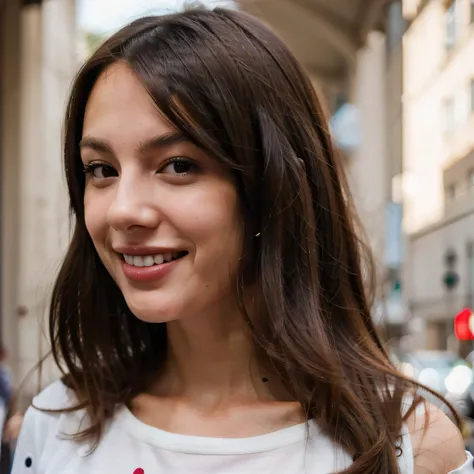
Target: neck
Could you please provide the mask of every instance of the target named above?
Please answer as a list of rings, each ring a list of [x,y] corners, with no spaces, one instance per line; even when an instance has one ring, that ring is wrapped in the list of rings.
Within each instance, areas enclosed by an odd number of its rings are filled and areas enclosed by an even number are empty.
[[[161,396],[175,396],[193,400],[197,403],[215,406],[234,402],[253,401],[273,398],[269,392],[267,380],[271,377],[262,367],[261,359],[254,346],[250,329],[237,309],[223,313],[189,318],[185,320],[175,321],[167,324],[168,356],[164,372],[154,391]]]

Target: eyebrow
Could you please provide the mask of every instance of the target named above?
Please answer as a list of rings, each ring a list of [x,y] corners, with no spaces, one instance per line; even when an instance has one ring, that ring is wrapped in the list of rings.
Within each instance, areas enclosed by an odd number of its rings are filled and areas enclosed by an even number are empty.
[[[137,151],[142,154],[146,154],[148,152],[152,150],[166,148],[179,144],[187,142],[191,142],[191,140],[182,133],[174,131],[167,133],[163,134],[150,139],[144,142],[140,142],[137,148]]]
[[[108,154],[112,154],[112,149],[106,141],[99,139],[91,137],[84,137],[79,143],[79,147],[81,150],[87,148],[91,149],[95,151]]]
[[[182,133],[173,131],[152,138],[138,144],[137,149],[138,152],[143,155],[152,150],[159,149],[168,148],[174,145],[186,142],[191,142],[191,140]],[[108,142],[104,140],[88,136],[85,136],[79,143],[80,150],[88,148],[98,152],[106,154],[113,154],[112,148]]]

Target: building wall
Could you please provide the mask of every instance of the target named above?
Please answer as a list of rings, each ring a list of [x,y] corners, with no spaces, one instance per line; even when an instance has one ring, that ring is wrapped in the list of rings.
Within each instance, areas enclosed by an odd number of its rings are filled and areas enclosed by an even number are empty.
[[[442,322],[446,324],[449,328],[448,334],[453,334],[453,320],[455,315],[465,307],[473,307],[474,297],[474,262],[472,254],[472,246],[474,242],[474,201],[471,201],[471,212],[458,218],[448,219],[439,222],[410,237],[410,266],[409,279],[407,283],[409,290],[408,298],[413,320],[417,321],[418,342],[419,346],[434,349],[446,349],[441,345],[443,338],[439,337],[439,332],[444,331]],[[445,257],[448,250],[456,253],[457,261],[454,267],[459,276],[459,284],[452,290],[448,290],[443,283],[443,278],[447,268]]]
[[[329,2],[324,0],[311,17],[309,4],[306,10],[288,0],[274,8],[270,6],[271,2],[257,1],[266,17],[280,33],[303,63],[315,75],[314,81],[325,94],[326,110],[332,114],[331,126],[335,142],[343,152],[349,180],[355,203],[376,259],[380,281],[379,296],[384,298],[388,264],[395,263],[392,257],[396,256],[396,271],[401,263],[401,240],[400,207],[396,207],[392,201],[392,176],[401,174],[402,106],[401,101],[403,56],[402,39],[404,28],[401,0],[390,0],[382,2],[369,2],[352,0],[341,0],[332,16],[323,15]],[[395,311],[382,311],[389,319],[397,312],[397,324],[402,319],[401,308],[390,305]],[[363,7],[368,3],[365,10],[355,17],[352,8],[357,5]],[[387,36],[382,32],[385,15],[391,16],[387,20]],[[320,38],[313,33],[322,31],[321,25],[325,26],[327,33]],[[240,0],[238,4],[247,8],[251,2]],[[316,43],[321,47],[316,49],[311,46]],[[366,18],[360,23],[361,15]],[[319,38],[315,43],[311,38]]]
[[[474,275],[471,246],[474,239],[474,196],[470,182],[471,166],[474,170],[474,159],[471,155],[474,148],[474,124],[471,83],[474,78],[474,28],[472,24],[470,0],[456,0],[456,41],[448,49],[447,4],[442,0],[430,0],[411,20],[411,24],[404,38],[404,55],[406,59],[404,70],[404,168],[403,172],[404,190],[404,228],[407,233],[407,257],[406,262],[407,298],[418,343],[422,347],[444,349],[453,344],[453,338],[446,339],[453,331],[453,320],[457,312],[465,306],[473,305]],[[458,286],[449,292],[442,281],[446,270],[445,254],[449,250],[454,250],[459,257],[455,269],[460,278]]]
[[[389,4],[386,11],[386,62],[384,83],[386,84],[387,110],[386,120],[387,132],[388,176],[390,183],[390,197],[395,201],[400,202],[402,197],[397,189],[391,189],[398,183],[393,183],[394,178],[402,173],[403,151],[403,106],[402,102],[403,92],[403,66],[404,62],[403,51],[403,36],[406,27],[406,23],[403,17],[402,6],[402,1],[396,1]]]
[[[357,106],[360,123],[360,142],[358,147],[347,160],[347,170],[354,199],[362,221],[378,262],[383,263],[384,247],[384,228],[385,206],[388,197],[387,176],[387,144],[386,125],[385,52],[386,54],[385,36],[379,32],[372,32],[368,35],[366,46],[357,53],[357,68],[353,77],[352,102]]]
[[[406,312],[397,283],[401,283],[401,269],[403,254],[401,192],[394,196],[393,185],[402,170],[402,119],[403,55],[402,38],[405,26],[402,15],[401,2],[394,1],[388,4],[385,11],[386,19],[386,32],[373,31],[369,34],[365,47],[358,52],[356,69],[353,76],[353,92],[352,99],[359,112],[361,134],[359,147],[347,161],[347,166],[351,187],[362,222],[369,239],[376,260],[378,277],[378,296],[379,302],[374,316],[377,321],[394,325],[403,325],[406,319]]]
[[[458,44],[449,52],[445,48],[446,37],[445,8],[443,0],[431,0],[413,21],[405,36],[404,43],[404,54],[406,58],[404,80],[404,129],[405,141],[404,152],[405,196],[405,218],[404,227],[407,233],[413,233],[442,218],[445,209],[444,201],[443,169],[469,152],[474,145],[473,120],[469,115],[469,92],[470,82],[474,75],[474,37],[472,29],[469,25],[469,0],[458,0],[459,34]],[[455,102],[452,120],[448,118],[449,101]]]
[[[402,101],[403,91],[403,69],[404,65],[403,48],[403,37],[406,25],[403,15],[402,2],[398,0],[388,3],[385,10],[386,58],[384,82],[386,87],[386,127],[387,139],[386,158],[387,162],[385,179],[387,189],[384,227],[385,237],[385,245],[384,264],[385,268],[384,291],[388,321],[398,325],[397,335],[405,334],[408,314],[404,299],[404,292],[406,287],[403,276],[404,254],[404,238],[402,230],[403,211],[401,181],[403,166],[403,105]]]
[[[0,148],[1,160],[0,186],[1,200],[1,246],[1,297],[2,337],[9,354],[9,361],[15,370],[18,363],[18,315],[17,311],[18,251],[18,209],[19,195],[18,190],[20,131],[19,105],[20,101],[20,36],[19,32],[20,12],[19,1],[12,0],[4,4],[0,30],[2,51],[0,72],[2,76],[1,85],[1,131]]]
[[[22,381],[38,361],[49,349],[45,319],[51,287],[68,239],[68,216],[66,188],[63,179],[61,143],[63,118],[67,96],[73,75],[77,67],[75,36],[75,0],[49,0],[41,5],[15,6],[9,1],[10,14],[6,21],[10,27],[4,30],[6,49],[2,71],[4,77],[2,95],[3,109],[2,148],[2,239],[2,294],[6,296],[2,301],[3,337],[11,354],[11,364],[18,383]],[[40,373],[44,383],[55,376],[51,364],[45,364],[42,372],[37,371],[24,388],[32,393],[38,389]]]

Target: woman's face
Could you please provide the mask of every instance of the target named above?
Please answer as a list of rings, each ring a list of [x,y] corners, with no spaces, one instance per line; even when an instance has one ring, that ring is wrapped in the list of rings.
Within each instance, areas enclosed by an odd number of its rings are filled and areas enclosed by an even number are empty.
[[[234,286],[243,244],[243,225],[239,209],[236,188],[230,176],[218,162],[185,138],[161,115],[142,85],[125,64],[113,64],[97,80],[86,107],[80,155],[86,171],[86,183],[84,199],[86,226],[101,260],[121,290],[131,311],[140,319],[151,322],[166,322],[198,314],[207,314],[220,306],[225,307],[234,296]]]

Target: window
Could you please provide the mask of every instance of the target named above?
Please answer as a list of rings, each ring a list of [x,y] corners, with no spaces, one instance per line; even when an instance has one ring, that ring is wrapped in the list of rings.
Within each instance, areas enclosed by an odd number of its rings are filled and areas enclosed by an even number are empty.
[[[444,130],[447,134],[451,132],[455,129],[456,123],[456,107],[454,97],[450,97],[444,101]]]
[[[446,46],[447,50],[451,50],[455,46],[457,38],[456,10],[457,0],[454,0],[447,9],[445,18],[446,24]]]
[[[401,1],[396,1],[388,4],[386,12],[386,23],[387,49],[390,50],[394,45],[401,44],[406,27],[406,23],[403,14],[403,7]]]
[[[446,200],[448,200],[450,201],[455,199],[456,195],[456,187],[454,184],[450,184],[446,186],[445,191]]]
[[[456,125],[459,126],[466,124],[469,114],[469,100],[467,88],[463,84],[457,91],[454,96],[455,120]]]
[[[468,120],[470,111],[474,112],[474,83],[472,86],[471,97],[469,97],[467,87],[461,87],[452,95],[445,98],[442,104],[443,125],[444,131],[447,135],[453,133],[457,127],[464,127]],[[471,110],[471,104],[473,108]]]
[[[474,190],[474,169],[471,169],[468,176],[468,180],[469,188],[472,190]]]
[[[470,84],[470,111],[473,112],[474,112],[474,79],[471,79]]]
[[[334,109],[336,113],[341,107],[347,103],[347,99],[345,94],[341,93],[337,93],[337,94],[334,101]]]
[[[468,273],[467,271],[467,293],[469,300],[469,304],[473,306],[474,310],[474,241],[468,242],[466,248]]]

